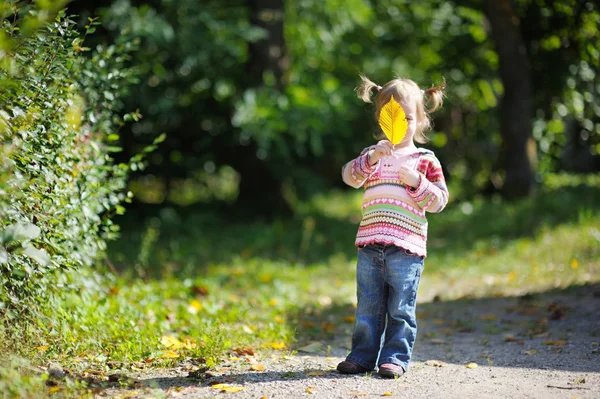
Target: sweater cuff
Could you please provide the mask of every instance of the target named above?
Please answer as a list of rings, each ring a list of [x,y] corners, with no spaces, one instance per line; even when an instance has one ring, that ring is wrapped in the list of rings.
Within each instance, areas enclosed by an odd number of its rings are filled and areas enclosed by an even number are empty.
[[[357,166],[357,172],[364,176],[368,176],[372,174],[376,169],[378,163],[371,165],[369,163],[369,159],[368,150],[365,154],[361,155],[358,159]]]
[[[419,174],[419,178],[420,178],[418,186],[416,188],[412,187],[408,187],[407,191],[409,195],[413,198],[417,198],[421,196],[424,192],[426,189],[429,182],[428,181],[422,174]]]

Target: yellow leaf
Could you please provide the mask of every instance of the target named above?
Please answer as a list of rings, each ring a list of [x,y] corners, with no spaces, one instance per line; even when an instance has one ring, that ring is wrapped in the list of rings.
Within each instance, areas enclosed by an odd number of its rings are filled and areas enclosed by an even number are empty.
[[[511,282],[517,277],[517,273],[515,271],[511,271],[508,275],[508,281]]]
[[[252,366],[251,364],[251,369],[255,371],[264,371],[265,369],[265,365],[263,364],[253,364]]]
[[[543,343],[546,345],[563,346],[567,344],[567,342],[563,340],[548,340]]]
[[[350,323],[354,323],[355,321],[355,316],[353,315],[351,316],[347,316],[343,318],[343,321]]]
[[[224,388],[228,388],[230,386],[227,384],[219,383],[221,384],[215,384],[210,387],[213,389],[219,389],[219,390]]]
[[[165,350],[161,356],[161,358],[178,358],[179,356],[180,355],[171,350],[167,350],[166,352]]]
[[[278,304],[278,300],[274,298],[269,301],[269,305],[273,307],[277,305]]]
[[[280,342],[266,343],[261,346],[265,347],[269,347],[273,349],[276,349],[281,350],[286,348],[285,342],[281,341]]]
[[[279,324],[285,323],[284,322],[284,318],[278,315],[274,317],[274,321]]]
[[[489,314],[483,314],[478,317],[480,320],[487,321],[493,321],[497,319],[497,317],[495,314],[491,313]]]
[[[315,370],[305,374],[308,376],[321,376],[325,374],[322,370]]]
[[[305,392],[309,394],[313,394],[313,392],[311,388],[312,387],[307,387],[309,388],[306,388]]]
[[[176,350],[182,347],[182,343],[175,337],[171,335],[169,335],[161,337],[161,342],[165,347],[170,348],[174,350]]]
[[[478,367],[477,363],[473,362],[471,362],[465,366],[470,369],[474,369],[474,368]]]
[[[195,299],[189,303],[188,311],[189,309],[190,313],[194,314],[200,311],[202,311],[203,307],[202,303],[199,300]]]
[[[57,386],[56,386],[49,388],[49,393],[55,393],[61,390],[61,387]]]
[[[36,349],[41,352],[44,352],[48,350],[49,346],[45,345],[41,346],[38,346]]]
[[[570,264],[571,268],[573,269],[577,269],[578,267],[578,260],[576,259],[572,259],[572,260]]]
[[[405,113],[401,105],[391,96],[389,101],[383,107],[380,112],[379,119],[379,124],[388,139],[394,144],[400,143],[405,136],[408,128],[408,124]]]
[[[390,392],[384,392],[382,396],[391,396],[394,395]]]
[[[243,390],[246,388],[240,387],[227,387],[222,389],[221,388],[221,392],[238,392]]]

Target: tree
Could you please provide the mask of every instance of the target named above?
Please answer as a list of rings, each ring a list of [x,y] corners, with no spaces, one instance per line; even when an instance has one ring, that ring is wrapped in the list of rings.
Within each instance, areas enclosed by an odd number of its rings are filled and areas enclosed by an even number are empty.
[[[483,4],[484,11],[490,23],[496,50],[499,57],[499,72],[504,88],[504,93],[501,99],[500,108],[500,118],[501,133],[503,141],[502,164],[505,174],[502,191],[506,197],[520,197],[528,195],[532,189],[535,166],[535,143],[532,138],[532,114],[533,108],[530,64],[528,60],[527,50],[520,31],[519,19],[515,12],[511,0],[485,0]]]

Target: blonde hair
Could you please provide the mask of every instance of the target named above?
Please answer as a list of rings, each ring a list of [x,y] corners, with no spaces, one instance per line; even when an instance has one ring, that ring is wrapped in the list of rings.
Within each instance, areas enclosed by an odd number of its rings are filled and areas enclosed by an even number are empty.
[[[413,139],[417,142],[423,144],[428,142],[425,132],[431,128],[432,124],[429,114],[442,106],[444,96],[445,80],[439,85],[423,90],[412,80],[404,78],[399,78],[392,80],[381,86],[377,85],[363,74],[360,74],[361,84],[355,89],[359,98],[368,103],[372,103],[371,97],[373,89],[376,89],[375,104],[376,106],[375,117],[378,121],[381,108],[388,102],[393,95],[397,102],[408,102],[412,101],[416,102],[417,124],[417,130]]]

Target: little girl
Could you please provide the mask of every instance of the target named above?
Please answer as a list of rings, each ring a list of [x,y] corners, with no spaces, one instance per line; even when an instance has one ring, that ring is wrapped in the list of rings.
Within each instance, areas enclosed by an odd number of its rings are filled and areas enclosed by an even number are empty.
[[[336,368],[343,373],[353,374],[371,371],[378,365],[378,374],[384,377],[399,377],[407,371],[417,331],[415,300],[426,255],[427,225],[426,212],[441,212],[447,204],[448,192],[440,163],[432,151],[414,146],[414,141],[426,143],[424,132],[432,126],[427,114],[442,106],[444,85],[422,90],[410,79],[395,79],[380,87],[361,74],[362,83],[357,89],[358,96],[366,102],[371,102],[371,93],[375,89],[376,118],[380,121],[381,109],[394,99],[403,108],[407,125],[405,137],[396,145],[387,140],[381,140],[375,145],[365,148],[358,157],[345,165],[342,172],[344,182],[355,188],[366,187],[361,207],[363,214],[355,244],[358,248],[357,277],[357,305],[351,352]]]

